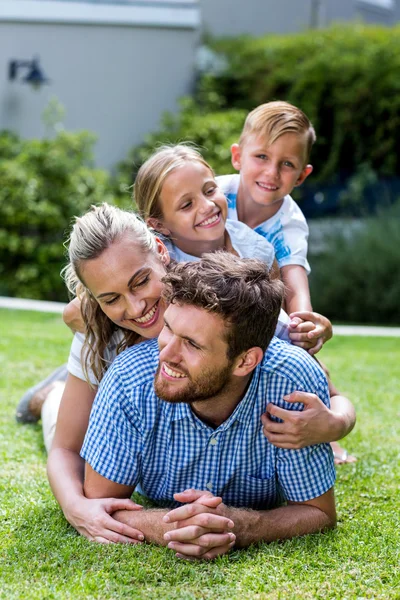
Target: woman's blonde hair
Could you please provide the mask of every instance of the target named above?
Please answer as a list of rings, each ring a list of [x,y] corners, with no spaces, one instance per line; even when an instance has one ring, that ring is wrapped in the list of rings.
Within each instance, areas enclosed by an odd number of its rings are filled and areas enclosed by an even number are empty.
[[[105,203],[99,206],[92,206],[90,210],[81,217],[76,218],[69,237],[66,243],[68,254],[69,262],[62,272],[66,285],[71,295],[80,297],[81,303],[81,311],[86,327],[85,341],[82,351],[84,374],[89,383],[88,371],[92,371],[99,382],[109,366],[105,358],[105,350],[111,339],[113,333],[119,329],[123,332],[124,338],[117,348],[117,352],[136,343],[139,337],[137,333],[120,328],[111,321],[100,308],[99,304],[86,286],[82,274],[82,269],[85,261],[96,259],[110,246],[121,239],[123,235],[128,234],[137,242],[138,248],[143,252],[157,252],[157,244],[154,236],[147,227],[145,223],[132,212],[125,211]]]
[[[213,170],[200,153],[195,147],[181,143],[174,145],[164,145],[158,148],[140,168],[135,179],[133,194],[133,199],[136,204],[143,219],[153,218],[162,219],[162,212],[160,202],[161,191],[166,178],[173,170],[189,162],[196,162],[205,166],[214,175]]]

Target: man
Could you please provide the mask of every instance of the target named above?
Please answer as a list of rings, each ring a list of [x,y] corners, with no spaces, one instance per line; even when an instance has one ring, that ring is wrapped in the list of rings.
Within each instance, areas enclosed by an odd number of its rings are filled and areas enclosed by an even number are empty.
[[[297,390],[315,393],[324,403],[329,404],[328,384],[316,361],[304,351],[272,337],[283,298],[283,287],[280,281],[270,281],[267,266],[257,260],[241,259],[226,253],[204,255],[199,263],[177,264],[165,278],[165,295],[169,305],[165,313],[165,326],[157,341],[152,341],[131,347],[117,358],[105,376],[96,399],[82,453],[86,461],[85,494],[89,497],[128,497],[139,483],[145,495],[162,506],[179,507],[172,510],[121,511],[114,516],[144,534],[141,539],[170,546],[181,557],[213,558],[228,551],[232,546],[243,547],[258,541],[271,541],[319,531],[334,526],[336,521],[333,487],[335,476],[332,454],[328,443],[296,450],[279,449],[270,444],[263,434],[260,417],[269,402],[288,409],[299,410],[299,404],[285,402],[285,396]]]

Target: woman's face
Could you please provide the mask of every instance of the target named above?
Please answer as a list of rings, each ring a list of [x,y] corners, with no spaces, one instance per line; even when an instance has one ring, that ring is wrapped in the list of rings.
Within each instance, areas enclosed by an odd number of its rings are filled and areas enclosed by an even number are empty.
[[[96,259],[84,261],[80,270],[83,280],[105,314],[118,326],[135,332],[144,338],[153,338],[158,336],[164,324],[163,316],[166,307],[161,297],[163,286],[161,279],[165,274],[165,266],[169,261],[168,252],[162,242],[157,239],[157,252],[143,252],[128,232],[120,240],[115,242]]]

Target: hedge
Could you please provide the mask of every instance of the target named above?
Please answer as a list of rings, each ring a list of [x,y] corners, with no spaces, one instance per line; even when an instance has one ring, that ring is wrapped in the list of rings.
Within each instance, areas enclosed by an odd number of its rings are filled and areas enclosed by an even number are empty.
[[[336,322],[400,324],[400,280],[398,276],[400,260],[400,201],[375,217],[362,220],[357,228],[344,227],[340,234],[333,234],[325,238],[323,251],[310,257],[311,268],[310,285],[314,309],[324,314]]]
[[[257,105],[276,99],[284,99],[302,108],[314,123],[318,138],[311,157],[314,168],[313,176],[295,192],[296,199],[303,202],[307,214],[336,211],[339,203],[345,213],[358,215],[373,212],[384,194],[391,202],[398,196],[400,164],[400,27],[391,28],[351,24],[283,36],[270,35],[260,38],[245,37],[219,40],[208,40],[209,46],[215,54],[215,70],[199,76],[195,98],[184,101],[181,112],[178,116],[166,115],[159,130],[147,137],[143,144],[133,149],[128,160],[121,165],[120,174],[124,182],[131,183],[136,170],[152,151],[157,142],[190,140],[199,145],[205,157],[219,174],[231,172],[229,149],[232,142],[238,139],[246,114]],[[316,193],[323,201],[318,205],[314,200]],[[358,191],[362,192],[353,200],[355,187]],[[368,197],[363,204],[362,196]]]
[[[23,140],[11,132],[0,132],[0,295],[14,296],[53,300],[67,300],[64,284],[59,273],[65,262],[63,242],[73,216],[82,214],[92,204],[113,200],[110,178],[106,172],[92,167],[92,149],[94,137],[87,132],[73,133],[60,132],[55,139],[33,140]]]

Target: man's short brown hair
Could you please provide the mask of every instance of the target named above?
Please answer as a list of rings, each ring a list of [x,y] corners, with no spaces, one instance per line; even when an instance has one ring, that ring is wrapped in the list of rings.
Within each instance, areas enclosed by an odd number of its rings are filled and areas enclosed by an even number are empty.
[[[268,265],[256,259],[243,259],[226,252],[204,254],[200,262],[180,263],[175,264],[163,279],[165,286],[164,297],[168,303],[172,303],[192,305],[221,316],[225,322],[228,360],[232,360],[251,347],[260,347],[264,352],[273,337],[283,299],[284,286],[280,280],[271,280]]]
[[[239,141],[239,145],[245,144],[247,138],[252,135],[263,136],[268,146],[274,143],[278,138],[287,133],[295,133],[306,136],[306,161],[308,161],[312,147],[316,140],[316,136],[315,131],[310,121],[303,111],[291,104],[283,101],[274,101],[260,105],[248,114]]]

